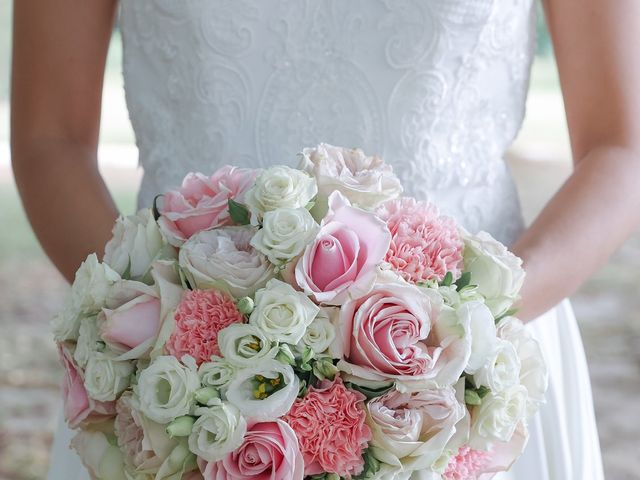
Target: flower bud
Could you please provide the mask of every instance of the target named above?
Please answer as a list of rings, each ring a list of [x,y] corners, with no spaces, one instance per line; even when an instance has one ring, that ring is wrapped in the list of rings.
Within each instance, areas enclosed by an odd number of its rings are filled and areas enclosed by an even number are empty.
[[[166,429],[167,434],[172,438],[179,437],[185,437],[190,435],[195,422],[195,418],[189,415],[185,415],[177,418],[168,425]]]
[[[211,400],[220,398],[220,393],[216,388],[212,387],[205,387],[200,389],[195,392],[195,400],[199,403],[203,405],[208,405]]]
[[[254,308],[254,302],[250,297],[246,296],[242,298],[236,304],[238,309],[242,314],[246,315],[250,315],[252,312]]]

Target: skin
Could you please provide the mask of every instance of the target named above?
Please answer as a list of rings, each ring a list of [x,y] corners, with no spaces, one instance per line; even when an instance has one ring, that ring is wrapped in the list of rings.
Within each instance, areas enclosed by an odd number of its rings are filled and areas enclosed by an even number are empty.
[[[640,71],[640,59],[635,50],[635,32],[640,31],[640,3],[635,0],[547,0],[545,7],[555,48],[570,133],[575,171],[512,248],[524,261],[527,277],[522,293],[520,316],[526,320],[536,317],[575,291],[628,237],[640,223],[640,189],[635,186],[640,174]],[[14,4],[14,33],[12,111],[12,154],[15,177],[31,224],[49,257],[69,281],[80,263],[92,251],[102,252],[118,213],[97,169],[97,147],[104,66],[116,5],[114,0],[58,0],[54,2],[23,0]]]

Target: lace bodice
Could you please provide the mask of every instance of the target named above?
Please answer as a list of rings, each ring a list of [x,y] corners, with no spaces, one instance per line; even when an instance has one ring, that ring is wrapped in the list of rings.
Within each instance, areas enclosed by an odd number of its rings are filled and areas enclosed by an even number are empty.
[[[409,195],[435,200],[443,211],[458,218],[470,230],[486,229],[505,242],[512,241],[522,226],[518,198],[502,156],[521,126],[535,37],[535,11],[532,0],[122,0],[121,23],[124,41],[124,73],[127,99],[145,173],[139,202],[148,206],[155,194],[178,184],[187,170],[210,171],[225,163],[260,167],[276,163],[295,164],[295,155],[303,147],[323,142],[363,148],[366,153],[378,153],[393,166]]]

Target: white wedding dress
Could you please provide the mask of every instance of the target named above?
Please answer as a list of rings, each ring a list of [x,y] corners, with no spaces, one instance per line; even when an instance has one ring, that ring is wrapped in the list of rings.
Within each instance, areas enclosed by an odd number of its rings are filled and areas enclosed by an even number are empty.
[[[409,195],[435,201],[443,211],[458,218],[469,230],[486,230],[505,243],[513,242],[523,228],[517,193],[502,156],[521,126],[535,41],[535,8],[533,0],[122,0],[120,21],[124,40],[124,74],[127,99],[145,173],[138,201],[148,207],[156,194],[179,184],[186,171],[210,172],[226,163],[261,167],[277,163],[295,164],[295,153],[322,141],[343,146],[356,146],[391,163]],[[511,472],[496,478],[526,480],[601,480],[603,476],[588,373],[578,328],[570,304],[566,301],[529,325],[543,347],[550,370],[548,401],[531,423],[531,438],[524,454]],[[69,432],[61,426],[53,452],[51,479],[80,480],[88,477],[68,448]]]

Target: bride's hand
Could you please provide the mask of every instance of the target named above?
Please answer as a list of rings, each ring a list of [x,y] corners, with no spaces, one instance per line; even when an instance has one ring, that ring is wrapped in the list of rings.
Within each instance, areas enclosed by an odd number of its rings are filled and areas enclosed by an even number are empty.
[[[545,311],[575,291],[614,251],[640,224],[640,109],[640,58],[637,53],[637,33],[640,29],[640,2],[633,0],[610,2],[599,0],[546,0],[545,5],[556,54],[571,140],[575,169],[571,176],[512,249],[524,259],[527,273],[521,305],[523,318],[530,319]]]
[[[97,150],[104,65],[114,20],[116,0],[42,2],[35,0],[21,0],[14,3],[13,58],[11,106],[11,142],[13,170],[30,222],[45,251],[67,279],[72,279],[76,269],[87,254],[94,251],[101,253],[109,236],[117,211],[97,168]]]

